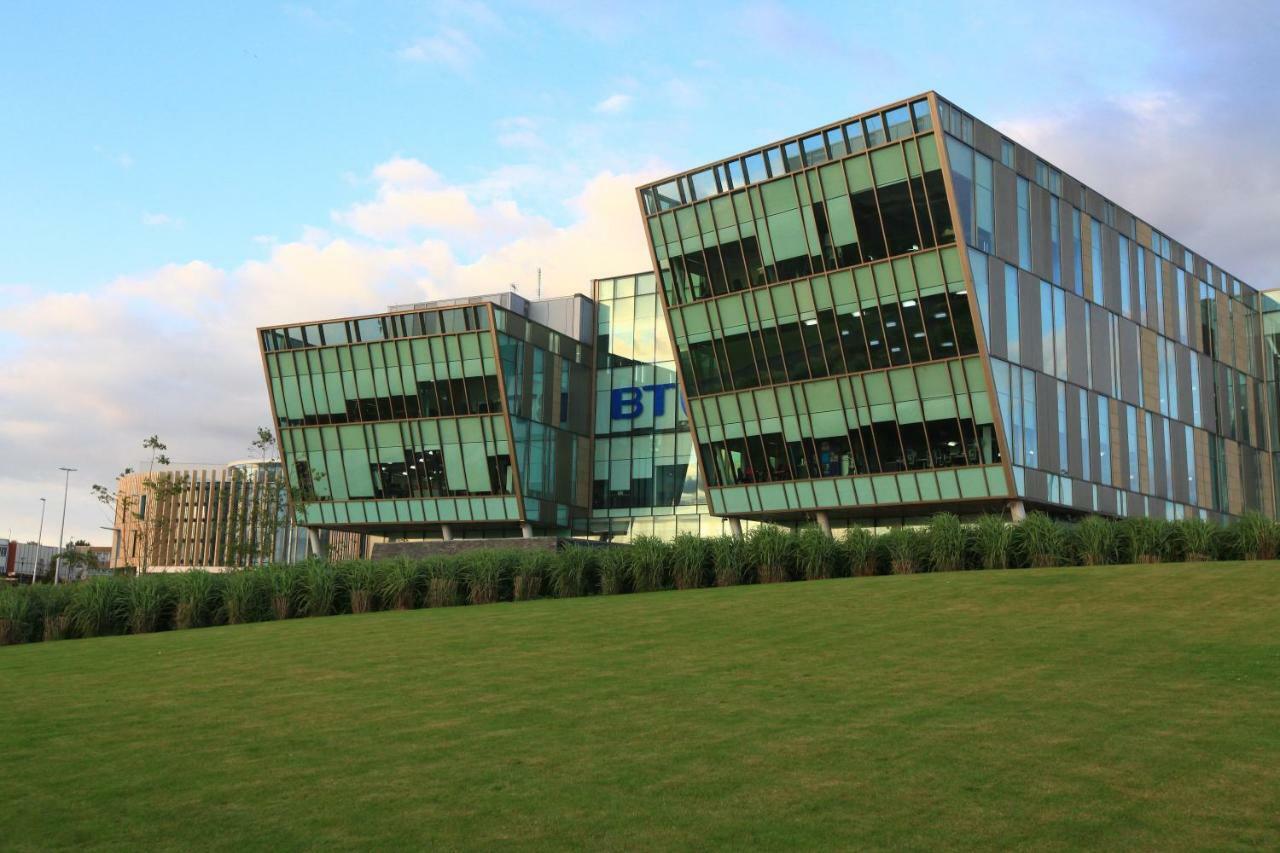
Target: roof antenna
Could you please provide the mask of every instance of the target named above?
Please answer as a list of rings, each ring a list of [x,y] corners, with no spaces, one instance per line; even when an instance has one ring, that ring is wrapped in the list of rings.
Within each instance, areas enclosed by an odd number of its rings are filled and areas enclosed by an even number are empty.
[[[542,290],[542,278],[541,269],[539,266],[537,269],[537,286],[536,291],[538,300],[541,300]]]

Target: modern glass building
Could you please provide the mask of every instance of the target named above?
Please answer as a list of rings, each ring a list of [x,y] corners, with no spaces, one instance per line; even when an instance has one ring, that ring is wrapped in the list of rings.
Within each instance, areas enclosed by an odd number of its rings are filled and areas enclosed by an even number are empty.
[[[908,522],[943,509],[963,514],[1040,507],[1056,513],[1224,518],[1252,509],[1275,515],[1279,306],[1219,267],[940,97],[928,93],[723,159],[637,189],[654,271],[596,280],[591,295],[532,302],[512,293],[395,308],[383,314],[259,330],[295,511],[305,525],[414,537],[719,533],[747,522],[881,525]]]
[[[970,512],[1010,505],[1016,516],[1029,504],[1056,511],[1168,517],[1236,515],[1248,509],[1275,512],[1276,393],[1265,383],[1260,294],[1227,272],[932,92],[657,181],[638,190],[713,513],[781,521],[815,517],[822,523],[920,515],[942,509]]]

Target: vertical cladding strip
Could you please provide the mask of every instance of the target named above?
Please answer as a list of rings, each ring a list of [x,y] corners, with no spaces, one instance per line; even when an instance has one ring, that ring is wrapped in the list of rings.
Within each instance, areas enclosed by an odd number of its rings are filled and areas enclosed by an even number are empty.
[[[702,446],[698,433],[698,428],[687,389],[680,358],[679,339],[675,336],[664,284],[655,251],[650,217],[645,212],[643,193],[637,187],[636,198],[646,236],[647,249],[650,257],[655,281],[655,287],[663,312],[663,318],[672,347],[679,391],[688,406],[688,421],[703,485],[704,494],[709,515],[717,516],[715,504],[712,498],[709,472],[703,464]]]
[[[216,511],[217,491],[213,484],[213,480],[206,471],[201,473],[201,489],[208,494],[205,513],[201,527],[198,557],[200,566],[210,565],[211,532]]]
[[[495,361],[500,391],[500,401],[507,432],[508,451],[520,524],[529,523],[525,505],[519,467],[516,454],[516,445],[509,404],[505,374],[498,342],[498,331],[496,321],[496,313],[493,303],[485,303],[485,309],[488,313],[490,339]]]
[[[1012,464],[994,380],[991,359],[984,331],[980,326],[983,316],[977,303],[976,287],[969,261],[967,237],[963,230],[955,195],[945,137],[946,131],[941,122],[937,93],[931,91],[927,94],[949,210],[956,236],[956,247],[963,272],[971,319],[974,324],[979,357],[982,361],[987,387],[988,403],[992,416],[1010,498],[1021,497],[1016,492]]]

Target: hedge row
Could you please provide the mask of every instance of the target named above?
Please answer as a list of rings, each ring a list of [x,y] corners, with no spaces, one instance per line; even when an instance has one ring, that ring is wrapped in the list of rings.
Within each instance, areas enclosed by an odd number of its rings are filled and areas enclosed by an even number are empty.
[[[103,577],[72,584],[21,586],[0,589],[0,644],[199,627],[310,616],[576,596],[917,572],[1216,559],[1272,559],[1277,555],[1279,524],[1254,513],[1223,527],[1200,520],[1163,521],[1141,518],[1113,520],[1093,516],[1068,524],[1035,512],[1016,525],[992,514],[969,525],[946,513],[935,516],[925,528],[896,528],[879,535],[853,528],[836,540],[811,527],[793,531],[761,526],[744,539],[679,536],[671,542],[642,537],[626,547],[598,548],[570,547],[558,553],[519,551],[497,547],[448,558],[273,564],[220,574],[197,570],[182,573]]]

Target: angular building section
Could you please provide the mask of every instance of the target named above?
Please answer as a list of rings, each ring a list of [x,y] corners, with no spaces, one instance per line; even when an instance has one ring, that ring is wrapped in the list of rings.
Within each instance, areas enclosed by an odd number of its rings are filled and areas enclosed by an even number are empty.
[[[970,511],[997,508],[1013,494],[988,374],[975,326],[972,297],[956,235],[942,150],[929,99],[923,98],[824,128],[641,188],[646,221],[714,514],[793,522],[822,513],[818,520],[877,520],[955,507]]]
[[[427,535],[451,538],[460,526],[471,535],[503,537],[586,530],[590,496],[593,303],[580,296],[534,303],[512,294],[404,306],[383,314],[259,331],[275,420],[300,522],[309,526],[375,532],[390,536]]]
[[[929,93],[641,187],[639,194],[713,513],[770,520],[862,523],[947,510],[967,513],[1010,505],[1016,515],[1029,503],[1059,512],[1220,517],[1255,509],[1274,514],[1274,397],[1264,382],[1259,293],[935,95]]]
[[[1223,269],[939,97],[937,101],[956,202],[997,393],[1016,491],[1031,502],[1084,512],[1174,518],[1235,516],[1251,509],[1275,516],[1276,396],[1266,383],[1262,327],[1265,297]]]

